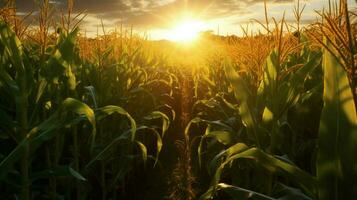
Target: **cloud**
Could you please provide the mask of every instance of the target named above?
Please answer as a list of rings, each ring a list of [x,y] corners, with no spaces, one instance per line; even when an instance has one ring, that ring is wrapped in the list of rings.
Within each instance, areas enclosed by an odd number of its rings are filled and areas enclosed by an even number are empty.
[[[106,27],[113,27],[122,24],[127,27],[132,26],[139,31],[150,31],[167,30],[178,21],[182,18],[183,13],[191,13],[193,17],[211,24],[209,29],[214,30],[219,26],[222,33],[233,34],[240,32],[239,25],[246,24],[253,19],[264,21],[264,8],[263,4],[264,0],[75,0],[74,10],[77,12],[85,10],[88,15],[82,24],[83,28],[90,32],[96,32],[96,28],[102,19]],[[292,9],[297,0],[267,0],[269,14],[269,18],[280,19],[285,10],[286,18],[289,22],[294,20]],[[314,10],[322,9],[326,4],[327,0],[300,0],[301,4],[307,5],[303,15],[302,23],[305,24],[311,23],[316,17]],[[31,0],[16,0],[18,11],[24,13],[38,10],[38,6]],[[65,9],[67,0],[51,0],[51,5],[56,8],[55,14]],[[356,7],[355,0],[348,0],[350,7]],[[34,0],[40,2],[44,0]],[[0,0],[2,2],[6,0]]]
[[[110,12],[120,10],[125,10],[130,8],[122,1],[120,0],[74,0],[75,11],[76,10],[87,10],[88,12],[93,14],[103,12]],[[16,6],[19,12],[28,12],[32,11],[37,10],[39,6],[43,0],[15,0],[16,4]],[[51,0],[49,1],[51,5],[61,9],[65,8],[67,3],[67,0]],[[0,0],[3,2],[6,0]]]
[[[81,11],[86,10],[86,13],[93,15],[106,20],[110,20],[114,23],[122,23],[128,25],[133,25],[137,27],[149,28],[158,27],[166,27],[174,20],[181,16],[184,11],[188,10],[203,20],[207,20],[235,15],[246,15],[252,13],[246,8],[258,3],[262,3],[265,0],[75,0],[75,11]],[[17,7],[19,12],[27,12],[37,10],[38,6],[34,1],[28,0],[16,0]],[[57,8],[57,11],[66,8],[66,0],[52,0],[52,5]],[[291,2],[294,0],[268,0],[268,2],[275,3],[282,3]],[[38,3],[42,1],[37,0]]]

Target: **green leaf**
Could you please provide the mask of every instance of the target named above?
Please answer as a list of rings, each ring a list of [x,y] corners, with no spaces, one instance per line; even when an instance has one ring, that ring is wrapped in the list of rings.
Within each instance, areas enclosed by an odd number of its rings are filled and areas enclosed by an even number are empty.
[[[328,50],[324,50],[323,60],[324,82],[324,92],[323,96],[324,104],[320,121],[317,162],[317,174],[319,182],[319,199],[347,199],[357,195],[357,119],[354,100],[347,75],[343,68],[339,63],[335,56],[331,54]],[[330,44],[326,42],[326,46],[332,49]]]
[[[13,166],[21,157],[23,153],[25,148],[29,143],[30,142],[26,139],[17,145],[17,146],[14,150],[1,161],[0,166],[0,179],[2,179],[11,171]]]
[[[203,143],[206,138],[213,138],[217,140],[218,142],[223,144],[224,145],[229,145],[233,143],[235,141],[236,137],[233,132],[229,131],[211,131],[211,125],[216,124],[216,123],[204,120],[206,121],[203,121],[209,124],[208,126],[207,126],[205,134],[202,136],[198,147],[198,157],[199,165],[201,168],[202,158],[202,149]],[[219,123],[218,125],[220,125]]]
[[[230,185],[223,183],[219,183],[216,188],[211,188],[198,199],[202,200],[206,200],[211,199],[213,198],[217,190],[221,190],[229,194],[233,199],[246,200],[277,200],[263,194],[259,193],[239,187]]]
[[[259,95],[259,101],[264,100],[263,93],[265,96],[265,105],[269,112],[265,114],[273,114],[265,117],[266,119],[271,118],[280,119],[283,114],[292,106],[297,103],[304,87],[304,83],[309,74],[320,64],[321,60],[321,53],[317,52],[309,51],[310,56],[305,64],[304,62],[300,68],[298,64],[289,68],[299,67],[295,72],[286,71],[283,71],[283,67],[279,65],[278,54],[275,49],[267,59],[264,70],[264,79],[258,91]],[[283,78],[284,76],[284,72],[286,73],[287,78]]]
[[[277,91],[276,92],[278,82],[278,78],[280,70],[280,68],[278,54],[277,50],[273,50],[272,52],[267,59],[266,63],[264,67],[264,76],[263,80],[265,93],[266,93],[274,97],[276,95]]]
[[[267,107],[265,107],[263,113],[262,121],[265,123],[269,123],[269,122],[273,121],[274,117],[274,115],[271,110]]]
[[[235,154],[237,154],[244,151],[248,149],[249,147],[243,143],[238,143],[234,145],[223,151],[215,156],[210,163],[210,173],[213,174],[214,174],[218,166],[222,164],[222,161],[227,158]]]
[[[255,139],[258,147],[261,147],[261,141],[262,139],[260,135],[258,135],[258,128],[255,116],[254,115],[253,110],[250,104],[250,94],[245,82],[234,69],[230,60],[226,60],[224,63],[224,67],[227,78],[231,84],[232,85],[235,97],[240,105],[239,106],[239,113],[242,119],[242,121],[244,125],[247,129],[248,133],[251,137]]]
[[[50,83],[57,83],[58,79],[62,76],[66,77],[66,83],[70,90],[74,90],[76,86],[76,78],[72,71],[72,66],[75,62],[76,57],[79,57],[77,52],[75,51],[76,39],[77,34],[79,30],[77,27],[76,29],[69,33],[62,32],[59,36],[59,38],[55,47],[48,60],[46,60],[46,64],[42,67],[40,71],[42,76]]]
[[[279,98],[278,102],[277,107],[278,110],[274,111],[278,118],[285,113],[287,109],[296,104],[304,88],[304,83],[309,74],[313,72],[320,63],[321,61],[321,53],[313,53],[311,52],[312,55],[310,56],[308,61],[294,73],[290,73],[290,75],[289,79],[280,83],[279,90],[277,96]]]
[[[209,132],[207,135],[203,136],[206,138],[210,138],[210,137],[214,138],[219,142],[225,145],[228,145],[234,142],[234,137],[233,133],[232,133],[228,131],[213,131]]]
[[[118,165],[115,171],[117,171],[116,172],[111,182],[110,188],[112,188],[117,186],[118,181],[122,181],[125,177],[126,174],[131,170],[132,160],[133,160],[132,158],[124,157],[120,157],[120,162],[119,167]]]
[[[299,189],[287,186],[279,183],[278,185],[277,183],[277,189],[276,196],[279,196],[279,200],[312,200],[312,198],[311,198],[306,195]]]
[[[147,150],[146,146],[142,143],[138,141],[135,141],[136,145],[137,144],[141,151],[141,155],[144,162],[144,166],[146,165],[147,159]]]
[[[25,72],[25,67],[23,61],[23,47],[20,41],[16,36],[16,35],[8,26],[4,21],[0,21],[0,40],[1,44],[5,46],[5,52],[8,56],[12,63],[16,68],[16,69],[20,74]]]
[[[76,54],[75,52],[76,38],[79,31],[78,27],[68,34],[65,33],[67,32],[62,32],[57,42],[57,48],[60,52],[64,60],[68,62],[69,63],[73,63],[74,61],[73,59]]]
[[[68,88],[71,90],[75,90],[76,88],[76,78],[72,71],[71,67],[69,65],[66,69],[65,73],[66,73]]]
[[[85,168],[88,172],[94,165],[97,161],[102,160],[110,153],[111,153],[110,150],[115,147],[121,143],[126,143],[130,141],[131,139],[131,130],[129,130],[122,134],[118,137],[114,139],[102,150],[89,161]]]
[[[69,167],[69,173],[75,178],[82,181],[86,181],[86,180],[80,173],[73,169],[74,168]]]
[[[92,140],[91,144],[92,148],[94,147],[96,134],[96,122],[94,112],[89,106],[82,102],[78,100],[71,98],[66,98],[62,104],[62,111],[64,111],[64,113],[71,112],[75,113],[79,115],[84,115],[91,124],[92,126]]]
[[[149,115],[145,117],[145,119],[150,120],[157,119],[161,118],[162,120],[162,136],[163,138],[165,133],[168,129],[170,124],[170,121],[167,115],[159,111],[155,111],[153,112]]]
[[[154,165],[155,167],[158,162],[159,156],[159,155],[162,149],[163,144],[162,139],[160,135],[156,129],[145,126],[141,126],[137,128],[138,132],[140,130],[145,130],[143,129],[149,130],[149,132],[154,134],[156,137],[157,138],[156,143],[156,148],[157,148],[155,161]]]
[[[131,129],[130,128],[131,136],[131,141],[134,141],[137,127],[136,128],[136,123],[129,113],[122,108],[117,106],[110,105],[98,109],[95,111],[97,111],[96,113],[98,120],[99,121],[106,117],[115,113],[126,116],[128,119],[130,123]]]
[[[33,181],[40,179],[47,179],[50,177],[56,176],[57,177],[70,176],[75,178],[78,180],[82,181],[86,181],[86,179],[78,172],[72,168],[68,166],[60,166],[53,169],[49,169],[39,172],[32,173],[31,178],[32,182]]]
[[[201,169],[202,163],[202,148],[203,144],[204,136],[202,136],[198,147],[198,158],[199,166]],[[208,125],[205,132],[205,135],[207,135],[210,130],[211,126],[209,125]]]
[[[315,187],[316,183],[315,179],[313,177],[297,167],[274,157],[264,152],[257,148],[252,148],[242,151],[241,152],[243,145],[235,155],[232,151],[230,156],[217,168],[213,181],[213,186],[218,184],[222,173],[224,168],[230,163],[238,159],[244,158],[253,160],[257,162],[261,166],[272,172],[277,172],[280,170],[284,172],[289,176],[293,178],[296,182],[301,184],[308,192]]]
[[[197,117],[193,119],[188,123],[188,124],[185,129],[185,134],[188,138],[189,134],[189,130],[193,124],[205,123],[209,125],[215,125],[230,131],[232,131],[232,128],[229,126],[225,124],[218,120],[217,121],[213,121],[202,119],[198,117]]]
[[[71,98],[67,98],[62,104],[59,111],[56,112],[52,115],[46,120],[39,125],[31,129],[26,138],[21,141],[12,152],[3,159],[0,164],[0,179],[7,175],[7,173],[11,170],[13,165],[20,159],[23,152],[24,147],[28,145],[31,146],[31,151],[33,152],[41,146],[43,142],[47,141],[54,137],[54,133],[60,133],[54,131],[64,127],[68,118],[73,121],[79,118],[81,119],[83,114],[89,120],[93,127],[92,135],[94,139],[95,133],[95,120],[93,111],[85,104],[77,100]],[[67,114],[65,114],[69,112],[74,112],[80,116],[69,118]]]
[[[209,125],[206,130],[206,132],[204,136],[202,136],[198,147],[198,156],[199,166],[201,166],[202,149],[203,141],[207,138],[214,138],[219,142],[225,145],[228,145],[234,142],[235,137],[232,132],[226,131],[210,131],[210,127],[212,127]]]

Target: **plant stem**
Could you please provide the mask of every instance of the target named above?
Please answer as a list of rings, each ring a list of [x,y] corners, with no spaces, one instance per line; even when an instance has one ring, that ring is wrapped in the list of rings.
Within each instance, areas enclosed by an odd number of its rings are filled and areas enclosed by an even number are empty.
[[[23,157],[22,158],[21,166],[22,180],[22,199],[25,200],[29,200],[30,193],[29,189],[30,185],[29,180],[29,164],[28,160],[29,154],[29,144],[25,144]]]
[[[103,160],[101,163],[101,181],[102,185],[101,183],[102,187],[102,199],[104,200],[108,199],[105,197],[107,196],[106,191],[106,184],[105,169],[105,163]]]
[[[74,151],[74,165],[75,171],[79,172],[79,155],[78,138],[78,129],[76,125],[73,129],[73,135]],[[75,183],[76,187],[76,198],[79,199],[80,199],[80,192],[79,183],[77,179]]]
[[[29,177],[29,144],[27,141],[24,146],[24,149],[21,162],[22,183],[22,189],[21,187],[22,193],[21,191],[22,195],[21,195],[23,200],[29,200],[30,198],[30,191],[29,186],[30,188]],[[25,90],[26,92],[26,83],[24,78],[22,78],[21,83],[22,94],[20,98],[20,114],[21,134],[23,140],[27,139],[28,119],[27,117],[28,113],[28,107],[27,109],[28,103],[27,96]]]
[[[51,194],[51,196],[50,194],[52,200],[55,200],[56,198],[56,189],[54,184],[55,178],[52,176],[50,176],[49,179],[49,190]],[[53,169],[52,164],[50,152],[50,149],[48,145],[46,145],[46,160],[48,169]]]

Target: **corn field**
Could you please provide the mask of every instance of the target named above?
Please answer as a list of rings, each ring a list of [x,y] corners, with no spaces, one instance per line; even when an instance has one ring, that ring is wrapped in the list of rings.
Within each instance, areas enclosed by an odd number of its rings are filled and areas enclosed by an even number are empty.
[[[300,26],[300,21],[304,8],[299,1],[294,9],[297,27],[291,28],[283,16],[280,20],[268,18],[265,2],[266,22],[258,22],[265,32],[251,35],[249,30],[244,30],[244,37],[224,37],[207,33],[202,35],[197,49],[180,48],[170,43],[152,41],[134,34],[132,30],[123,28],[118,31],[106,32],[93,38],[87,37],[79,27],[86,14],[76,15],[72,14],[73,4],[69,0],[67,10],[58,18],[51,19],[49,1],[44,0],[40,3],[36,26],[31,26],[26,18],[17,17],[15,1],[6,1],[0,11],[0,199],[114,199],[174,199],[181,200],[202,199],[249,199],[266,200],[357,199],[357,61],[357,29],[356,13],[350,11],[346,0],[330,2],[329,8],[318,12],[320,19],[307,26]]]

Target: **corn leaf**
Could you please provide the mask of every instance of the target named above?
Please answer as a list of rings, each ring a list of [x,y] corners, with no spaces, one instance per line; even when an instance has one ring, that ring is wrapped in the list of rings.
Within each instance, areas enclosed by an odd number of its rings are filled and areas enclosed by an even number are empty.
[[[147,126],[141,126],[137,128],[138,132],[140,130],[149,130],[149,133],[153,133],[156,138],[156,148],[157,148],[155,161],[154,165],[155,167],[158,162],[159,156],[159,155],[162,149],[163,144],[162,139],[162,138],[159,133],[155,128],[151,128]]]
[[[343,68],[339,63],[336,57],[325,49],[323,57],[324,85],[324,92],[323,97],[324,101],[324,105],[320,122],[319,139],[318,143],[319,145],[317,161],[317,174],[319,182],[319,199],[348,199],[357,195],[357,119],[354,102],[347,75]],[[325,44],[329,47],[331,44]]]
[[[55,130],[62,128],[67,124],[68,119],[63,119],[68,117],[65,113],[72,112],[78,114],[79,116],[69,119],[72,121],[76,121],[76,119],[81,118],[83,114],[93,126],[92,134],[94,139],[96,130],[94,114],[92,110],[85,104],[75,99],[67,98],[62,104],[60,110],[56,112],[52,115],[46,120],[39,125],[31,129],[26,138],[21,141],[12,152],[3,159],[0,164],[0,179],[4,177],[11,170],[13,165],[21,158],[21,155],[25,146],[30,145],[31,147],[31,151],[33,152],[42,145],[42,143],[49,140],[55,136]]]
[[[219,183],[215,189],[213,188],[211,188],[198,199],[203,200],[205,200],[212,199],[212,198],[216,192],[216,190],[221,190],[225,192],[230,195],[233,199],[246,200],[276,200],[276,199],[254,191],[249,190],[239,187],[223,183]]]
[[[316,182],[314,178],[310,175],[297,167],[291,164],[285,162],[273,156],[268,154],[257,148],[252,148],[244,150],[243,146],[239,147],[237,152],[240,153],[233,154],[224,160],[224,162],[216,169],[212,185],[213,187],[217,185],[220,181],[221,175],[225,167],[232,162],[238,159],[244,158],[245,159],[250,159],[256,161],[259,165],[272,172],[276,172],[283,171],[288,177],[292,177],[294,181],[301,184],[304,189],[310,192],[311,189],[315,188]]]
[[[162,136],[163,138],[165,134],[169,127],[170,123],[170,121],[167,115],[163,113],[158,111],[155,111],[153,112],[147,116],[146,115],[145,119],[150,120],[157,119],[161,118],[162,120]]]
[[[239,106],[239,113],[242,119],[242,121],[244,125],[247,129],[250,136],[256,140],[258,147],[262,146],[261,145],[261,138],[257,130],[258,130],[256,119],[254,115],[253,110],[250,104],[249,105],[250,99],[250,97],[249,90],[246,85],[244,81],[234,69],[230,60],[226,60],[224,63],[224,67],[226,75],[233,88],[234,93],[235,97],[240,105]]]
[[[106,117],[115,113],[126,116],[130,123],[131,129],[130,128],[131,136],[131,141],[134,141],[137,127],[136,128],[136,123],[129,113],[122,108],[117,106],[115,106],[109,105],[111,106],[107,106],[97,109],[96,116],[97,114],[98,121],[99,121]]]
[[[58,176],[59,177],[63,177],[67,176],[72,177],[78,180],[82,181],[86,181],[86,179],[78,172],[71,167],[69,166],[59,166],[52,169],[47,169],[43,171],[33,173],[31,176],[31,180],[34,181],[40,179],[48,179],[48,177]]]

